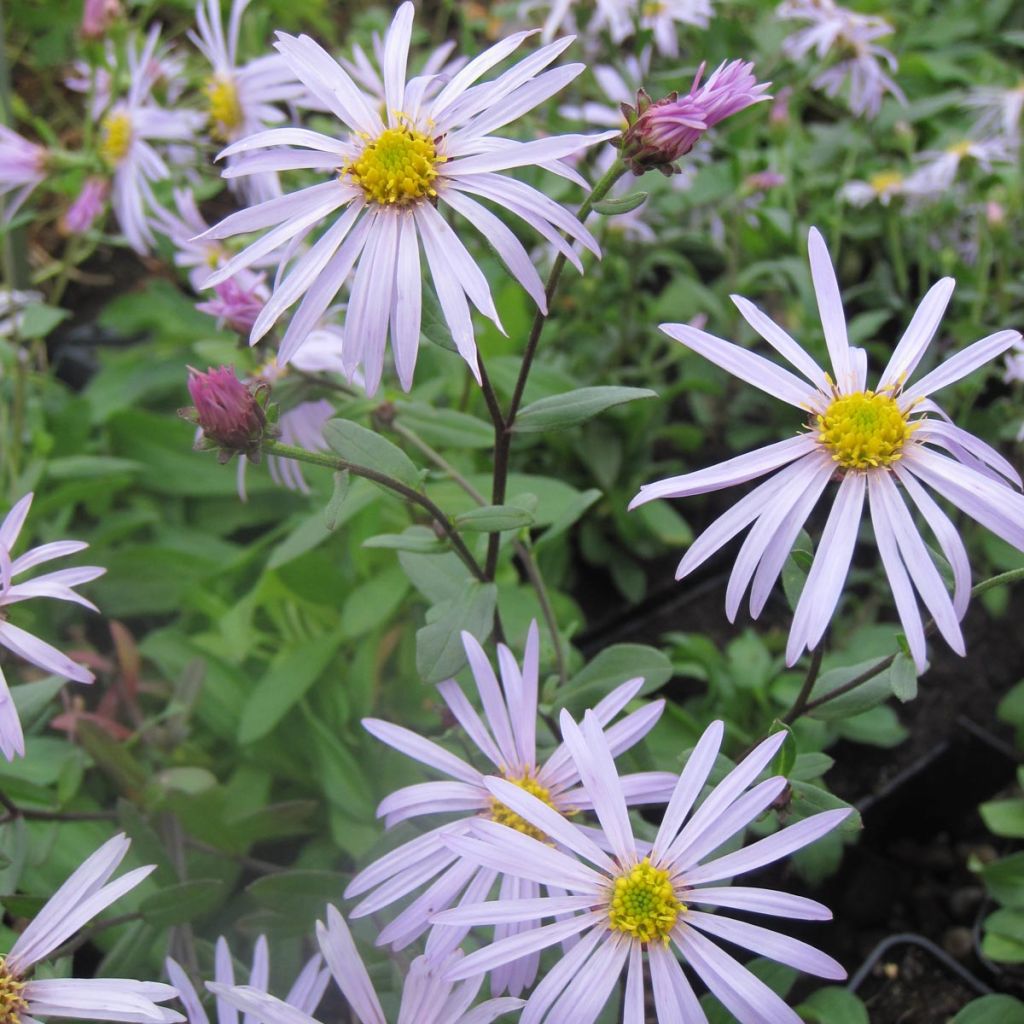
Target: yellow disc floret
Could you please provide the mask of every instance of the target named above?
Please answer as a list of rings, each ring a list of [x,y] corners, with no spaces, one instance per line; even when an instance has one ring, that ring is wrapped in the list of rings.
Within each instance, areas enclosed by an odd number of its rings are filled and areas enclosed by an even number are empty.
[[[436,165],[447,159],[438,154],[434,139],[404,123],[387,129],[374,139],[368,141],[358,157],[344,167],[343,172],[363,189],[367,201],[385,205],[406,204],[437,195],[432,183],[437,177]]]
[[[615,879],[609,908],[609,928],[627,934],[644,943],[659,941],[667,945],[670,933],[685,906],[678,898],[667,871],[653,866],[648,857]]]
[[[890,191],[899,187],[903,182],[903,176],[899,173],[895,171],[886,171],[875,174],[869,178],[868,182],[873,191],[878,195],[883,195]]]
[[[492,820],[516,830],[540,841],[547,841],[547,835],[531,824],[498,800],[491,797],[490,816]],[[538,782],[532,775],[527,774],[516,777],[505,776],[507,780],[554,809],[549,790]]]
[[[20,1024],[22,1019],[21,1014],[26,1014],[29,1008],[23,994],[25,986],[25,982],[19,980],[11,973],[0,957],[0,1024]]]
[[[128,113],[123,111],[114,111],[103,120],[101,127],[100,154],[110,166],[117,166],[127,154],[130,147],[132,135],[132,128],[131,119]]]
[[[213,135],[224,141],[229,141],[242,123],[243,115],[234,84],[230,77],[216,74],[207,81],[205,89]]]
[[[889,393],[864,391],[835,397],[824,413],[816,416],[819,442],[830,451],[832,459],[843,468],[861,470],[888,466],[902,457],[903,447],[916,428]]]

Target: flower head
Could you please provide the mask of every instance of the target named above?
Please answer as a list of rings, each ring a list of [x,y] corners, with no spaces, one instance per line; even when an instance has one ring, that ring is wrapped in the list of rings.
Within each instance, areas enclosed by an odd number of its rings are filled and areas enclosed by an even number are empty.
[[[31,143],[9,128],[0,124],[0,198],[9,197],[0,208],[0,222],[9,222],[28,196],[47,175],[48,152],[42,147]]]
[[[453,780],[412,785],[389,795],[377,809],[388,827],[421,814],[454,813],[457,820],[436,828],[388,853],[355,877],[346,892],[348,898],[374,891],[352,911],[357,918],[374,912],[436,878],[425,892],[381,931],[378,942],[406,946],[429,928],[431,913],[462,898],[465,903],[481,899],[499,878],[503,896],[535,899],[541,890],[532,882],[521,882],[514,872],[495,874],[455,854],[445,845],[447,836],[467,834],[480,819],[498,822],[524,834],[542,838],[536,829],[490,791],[482,772],[437,744],[402,727],[370,718],[363,724],[377,738]],[[455,719],[492,768],[516,790],[529,793],[560,820],[591,807],[591,794],[579,788],[579,773],[564,743],[542,763],[538,763],[536,742],[539,668],[539,633],[535,622],[530,626],[522,667],[504,645],[498,646],[501,685],[480,645],[468,632],[461,635],[485,715],[482,720],[454,679],[441,684],[438,690]],[[606,730],[613,757],[636,744],[656,724],[665,702],[652,702],[613,725],[609,723],[639,691],[643,681],[636,678],[619,686],[594,708],[595,721]],[[675,778],[670,774],[650,772],[627,776],[623,779],[631,804],[656,803],[666,799]],[[528,957],[497,972],[491,980],[495,991],[519,992],[529,985],[537,971],[537,958]],[[445,928],[433,930],[427,945],[428,952],[448,952],[457,947],[467,929]],[[521,921],[498,928],[501,934],[514,933],[526,925]]]
[[[155,869],[153,865],[132,870],[115,881],[110,880],[129,849],[130,842],[123,834],[113,837],[85,860],[56,892],[21,933],[5,957],[0,957],[0,1010],[5,1010],[4,1024],[28,1024],[37,1017],[62,1017],[88,1021],[105,1020],[139,1024],[173,1024],[186,1021],[180,1013],[158,1005],[178,997],[174,987],[154,982],[101,978],[66,978],[30,980],[31,969],[54,952],[98,914],[142,882]]]
[[[15,559],[12,553],[31,506],[33,494],[29,493],[14,505],[0,525],[0,646],[49,673],[82,683],[93,683],[94,674],[47,643],[8,621],[6,609],[22,601],[44,597],[76,603],[97,612],[98,608],[75,591],[74,587],[91,581],[104,574],[105,568],[85,566],[59,570],[17,582],[16,577],[48,561],[80,552],[89,546],[84,542],[69,540],[51,542],[29,550]],[[0,670],[0,750],[8,760],[25,752],[22,728],[4,676]]]
[[[1013,155],[1006,141],[998,136],[985,140],[963,139],[942,149],[925,151],[917,155],[921,166],[902,183],[902,190],[904,194],[917,199],[937,199],[946,195],[955,182],[961,166],[966,161],[973,161],[986,173],[991,171],[993,163],[1012,161]]]
[[[240,381],[232,367],[223,366],[216,370],[211,369],[205,374],[190,367],[188,385],[189,391],[195,405],[194,418],[206,439],[220,449],[221,461],[226,461],[235,453],[245,454],[251,461],[259,461],[262,441],[269,431],[265,409],[265,403],[269,387],[264,381],[249,386]]]
[[[226,327],[243,335],[250,332],[269,296],[264,277],[246,269],[239,272],[236,276],[217,283],[214,288],[215,297],[196,304],[196,309],[217,318],[219,327]]]
[[[61,228],[67,234],[82,234],[89,230],[103,211],[109,191],[109,182],[104,178],[92,176],[86,180],[79,194],[66,211],[61,221]]]
[[[922,485],[926,485],[1012,545],[1024,551],[1024,503],[1016,470],[988,444],[951,423],[930,396],[1011,348],[1022,336],[1014,330],[1000,331],[962,350],[912,384],[910,380],[935,334],[956,282],[947,277],[936,283],[922,301],[874,388],[867,388],[867,352],[849,344],[839,288],[824,240],[812,227],[809,240],[811,273],[833,372],[826,373],[793,338],[748,300],[732,296],[743,318],[801,373],[801,377],[748,350],[681,323],[661,325],[666,334],[751,384],[798,408],[804,417],[804,432],[716,466],[643,486],[630,508],[656,499],[704,493],[780,471],[749,493],[695,541],[678,566],[677,579],[687,575],[736,535],[753,523],[733,570],[726,596],[727,615],[733,619],[750,584],[752,615],[759,615],[801,528],[832,480],[840,484],[795,614],[786,652],[789,665],[820,641],[837,604],[849,567],[866,498],[880,553],[914,660],[922,671],[926,663],[925,638],[917,597],[926,605],[940,633],[957,653],[965,651],[959,623],[970,599],[971,573],[965,547],[951,521]],[[918,509],[952,569],[954,584],[952,600],[905,501]]]
[[[806,920],[827,920],[832,916],[825,907],[805,898],[759,888],[715,884],[769,864],[807,845],[836,827],[850,813],[846,808],[813,815],[733,853],[713,854],[768,809],[786,787],[786,778],[772,777],[754,785],[777,751],[786,733],[778,733],[758,746],[697,804],[718,755],[723,733],[721,721],[708,727],[678,778],[653,844],[635,839],[624,794],[605,735],[591,711],[579,726],[563,711],[562,732],[586,791],[590,794],[608,844],[608,852],[579,828],[553,814],[541,801],[499,779],[486,780],[491,791],[536,828],[550,834],[557,848],[497,823],[480,821],[469,835],[449,837],[451,849],[486,868],[559,887],[560,894],[546,899],[506,899],[456,908],[437,915],[437,922],[481,927],[496,922],[555,918],[555,922],[498,940],[458,962],[447,974],[453,980],[471,977],[514,959],[580,937],[533,991],[524,1009],[525,1019],[549,1024],[574,1019],[574,1009],[587,1007],[580,1020],[595,1020],[626,969],[624,1021],[645,1020],[644,955],[648,961],[657,1018],[663,1020],[705,1020],[696,996],[676,957],[680,956],[742,1024],[800,1020],[768,987],[711,940],[721,939],[806,972],[834,980],[846,977],[838,962],[805,943],[763,927],[697,908],[728,909]]]
[[[471,1008],[481,986],[482,978],[456,985],[445,980],[444,973],[458,962],[460,954],[453,954],[440,960],[424,956],[417,957],[407,969],[395,1024],[489,1024],[497,1018],[522,1006],[522,1000],[511,998],[492,999]],[[317,937],[321,952],[336,983],[359,1024],[387,1024],[384,1012],[346,923],[334,906],[327,906],[327,923],[317,922]],[[306,1012],[296,1010],[257,987],[207,983],[220,1002],[250,1015],[261,1024],[318,1024]]]
[[[674,163],[690,151],[707,130],[726,118],[755,103],[770,99],[764,93],[770,83],[757,83],[752,73],[753,66],[750,62],[732,61],[721,64],[701,86],[705,65],[701,65],[688,94],[680,97],[676,92],[654,103],[642,90],[638,95],[636,107],[626,109],[629,126],[622,139],[622,152],[634,173],[641,174],[655,167],[669,174],[677,170]]]
[[[543,284],[521,242],[479,199],[506,209],[559,246],[577,266],[580,260],[557,232],[564,231],[597,252],[596,241],[569,213],[535,189],[500,172],[533,164],[570,174],[558,160],[610,136],[552,136],[523,143],[492,134],[557,92],[582,71],[582,64],[543,71],[572,41],[552,43],[484,84],[478,80],[526,39],[529,33],[513,34],[471,60],[438,91],[430,91],[431,78],[405,80],[414,7],[402,4],[384,40],[382,76],[386,89],[385,109],[359,88],[345,69],[310,38],[279,33],[276,46],[294,74],[344,125],[342,137],[288,128],[259,132],[226,148],[223,157],[249,155],[224,172],[229,178],[261,171],[307,168],[324,174],[323,182],[230,216],[206,234],[212,239],[271,228],[214,274],[210,284],[226,279],[273,249],[324,224],[327,230],[279,282],[252,331],[251,342],[257,342],[290,307],[302,299],[282,339],[278,359],[288,362],[347,281],[352,283],[345,324],[347,373],[362,365],[368,392],[375,393],[382,377],[386,342],[390,335],[397,373],[404,389],[411,386],[420,337],[422,292],[421,249],[455,346],[479,379],[470,303],[500,326],[487,279],[442,212],[449,209],[485,235],[515,277],[544,309]]]
[[[87,39],[100,39],[105,35],[111,23],[123,14],[119,0],[85,0],[82,20],[79,29],[81,36]]]
[[[905,187],[906,180],[903,175],[895,171],[883,171],[873,175],[865,181],[853,180],[843,185],[839,192],[840,197],[857,207],[863,207],[874,201],[888,207],[892,200],[905,194]]]
[[[1024,109],[1024,79],[1015,86],[1009,88],[989,87],[979,87],[971,91],[964,104],[979,111],[973,133],[980,136],[986,136],[993,132],[1000,133],[1013,148],[1019,147],[1021,129],[1020,125]]]

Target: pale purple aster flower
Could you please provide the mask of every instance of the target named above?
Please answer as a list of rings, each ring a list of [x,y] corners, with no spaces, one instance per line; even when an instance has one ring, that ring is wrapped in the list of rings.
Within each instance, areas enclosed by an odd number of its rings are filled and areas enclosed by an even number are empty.
[[[119,0],[85,0],[82,19],[79,30],[81,36],[87,39],[100,39],[105,35],[112,22],[123,14]]]
[[[8,621],[6,609],[22,601],[42,597],[73,602],[95,611],[95,605],[74,591],[74,587],[92,581],[105,573],[104,567],[84,566],[54,571],[15,583],[16,577],[48,561],[80,552],[89,546],[84,542],[69,540],[52,542],[33,548],[14,559],[11,554],[31,506],[34,494],[28,493],[14,505],[0,524],[0,646],[49,673],[85,684],[94,682],[94,674],[49,644]],[[25,750],[22,728],[2,670],[0,670],[0,751],[10,761],[17,755],[24,756]]]
[[[866,180],[852,180],[843,185],[839,191],[839,197],[856,207],[862,208],[876,201],[887,207],[892,200],[905,194],[905,177],[897,171],[883,171],[871,176]]]
[[[787,733],[780,731],[756,747],[694,809],[713,768],[723,735],[723,723],[715,722],[704,733],[679,776],[653,844],[635,839],[622,784],[604,733],[592,711],[587,713],[580,728],[564,710],[561,717],[562,732],[607,838],[610,854],[589,836],[528,793],[498,778],[486,780],[492,795],[558,843],[557,848],[495,822],[479,821],[470,834],[446,838],[453,851],[485,868],[560,886],[566,894],[545,899],[506,898],[438,913],[436,922],[473,926],[530,921],[531,927],[469,954],[447,974],[453,980],[471,977],[567,940],[577,940],[532,992],[520,1019],[523,1024],[593,1024],[626,969],[622,1024],[644,1024],[646,1006],[644,959],[645,952],[658,1021],[706,1022],[705,1014],[679,962],[679,955],[741,1024],[797,1024],[801,1020],[774,992],[712,940],[720,939],[813,975],[839,981],[847,975],[839,962],[804,942],[713,911],[729,909],[801,920],[830,920],[829,909],[809,899],[762,888],[712,884],[763,867],[813,842],[839,825],[851,812],[844,808],[813,815],[732,853],[712,855],[766,811],[783,792],[788,781],[779,775],[753,785],[774,757]],[[550,925],[532,925],[539,918],[556,918]]]
[[[61,220],[61,228],[67,234],[83,234],[91,228],[104,209],[109,189],[109,182],[104,178],[92,176],[86,179],[79,194],[68,208]]]
[[[836,97],[848,81],[849,85],[849,106],[856,116],[876,117],[885,93],[893,95],[900,102],[906,104],[905,95],[890,75],[898,69],[898,62],[892,52],[876,44],[876,40],[892,34],[893,27],[881,17],[857,13],[828,0],[787,0],[777,8],[777,17],[811,22],[783,41],[783,51],[790,59],[799,60],[812,50],[820,61],[831,55],[839,58],[839,62],[814,79],[814,85],[831,97]]]
[[[971,91],[964,104],[979,111],[973,132],[978,136],[985,136],[992,132],[999,132],[1015,149],[1020,143],[1020,124],[1024,109],[1024,80],[1013,88],[979,87]]]
[[[280,55],[275,54],[261,57],[239,67],[238,48],[241,18],[250,0],[233,0],[226,34],[221,13],[220,0],[199,0],[195,11],[198,33],[189,32],[189,37],[212,66],[212,74],[204,85],[211,133],[220,142],[231,143],[286,120],[286,115],[277,104],[295,102],[306,95],[306,90]],[[233,179],[228,183],[250,205],[281,195],[280,181],[275,171],[253,173],[240,180]],[[229,160],[228,167],[237,161]]]
[[[173,1024],[186,1021],[179,1012],[157,1005],[176,998],[177,990],[168,984],[121,979],[95,978],[67,978],[28,980],[33,967],[53,953],[98,914],[141,883],[156,868],[152,865],[135,869],[115,880],[109,881],[127,853],[131,842],[122,834],[112,838],[85,860],[53,895],[23,931],[5,957],[0,958],[0,1006],[11,1014],[4,1020],[34,1024],[36,1017],[70,1018],[88,1021],[113,1021],[128,1024]]]
[[[30,194],[46,177],[48,157],[46,149],[27,140],[6,126],[0,124],[0,200],[4,201],[0,209],[0,217],[4,223],[9,222]]]
[[[677,57],[679,53],[678,26],[684,24],[702,28],[707,27],[714,13],[711,0],[621,0],[598,0],[588,31],[607,30],[613,42],[619,45],[635,33],[638,29],[651,32],[655,47],[664,56]]]
[[[441,960],[423,956],[414,959],[405,975],[400,1004],[395,1024],[488,1024],[523,1005],[521,1000],[512,998],[494,999],[472,1006],[482,984],[482,977],[456,986],[444,979],[444,973],[456,964],[461,954],[455,953]],[[327,906],[327,925],[318,920],[316,928],[320,950],[338,987],[359,1024],[387,1024],[383,1009],[346,923],[335,907]],[[207,987],[229,1006],[241,1011],[260,1024],[318,1024],[306,1013],[293,1008],[258,988],[208,983]]]
[[[1003,380],[1008,383],[1024,383],[1024,349],[1019,349],[1007,354],[1005,358],[1005,369]]]
[[[214,287],[215,296],[196,304],[196,309],[216,318],[220,329],[225,327],[244,335],[251,331],[270,294],[264,275],[254,273],[247,269],[242,269],[234,276],[218,283]]]
[[[692,545],[677,568],[677,579],[687,575],[745,528],[753,524],[736,561],[726,594],[726,612],[732,621],[752,580],[750,614],[759,615],[800,530],[831,480],[840,480],[834,502],[796,610],[787,648],[787,663],[793,665],[803,650],[819,644],[837,604],[849,567],[866,498],[875,537],[913,658],[921,671],[926,666],[925,637],[914,588],[949,645],[960,655],[965,651],[959,623],[969,602],[972,577],[965,547],[953,523],[925,489],[924,484],[1012,545],[1024,551],[1024,503],[1016,470],[988,444],[952,423],[930,396],[1010,349],[1022,337],[1018,331],[1002,330],[961,350],[913,384],[908,383],[935,334],[956,282],[945,277],[932,287],[919,306],[873,391],[867,389],[867,352],[849,344],[838,282],[822,235],[812,227],[809,240],[810,269],[833,372],[824,372],[799,344],[749,300],[732,296],[743,318],[806,379],[742,347],[682,324],[661,324],[666,334],[738,377],[802,410],[806,431],[709,468],[643,486],[630,508],[664,497],[683,497],[746,482],[780,469],[716,521]],[[903,496],[920,512],[952,569],[954,584],[952,601]]]
[[[140,51],[134,42],[128,47],[129,91],[125,98],[114,103],[100,123],[100,154],[113,173],[112,205],[122,232],[133,249],[144,254],[154,242],[153,212],[159,208],[151,183],[169,177],[168,166],[154,147],[153,142],[187,141],[193,138],[203,123],[203,116],[197,112],[181,109],[173,111],[162,108],[153,101],[150,95],[154,81],[151,65],[159,42],[160,26],[154,25]]]
[[[323,958],[318,953],[306,963],[282,1003],[304,1014],[313,1014],[319,1005],[330,981],[330,973],[323,965]],[[187,1014],[188,1024],[211,1024],[200,997],[184,969],[173,959],[168,957],[164,962],[167,975],[174,987]],[[269,951],[266,936],[260,935],[255,944],[248,987],[264,993],[268,991],[269,979]],[[214,980],[216,984],[231,987],[236,985],[233,959],[227,941],[221,936],[217,941],[215,949]],[[218,1022],[237,1021],[234,1005],[218,995],[215,1000]]]
[[[560,246],[574,264],[580,262],[558,232],[563,230],[599,252],[597,244],[573,216],[534,188],[499,172],[517,167],[550,164],[611,136],[560,135],[523,143],[491,134],[553,95],[584,70],[580,64],[543,71],[572,41],[560,40],[522,60],[495,79],[481,84],[478,80],[522,43],[530,33],[511,35],[474,58],[433,96],[426,96],[431,78],[405,79],[414,6],[403,3],[385,37],[383,74],[387,96],[385,121],[375,98],[361,91],[346,71],[312,39],[279,33],[277,47],[294,72],[352,133],[342,139],[303,129],[273,129],[233,144],[222,155],[251,154],[224,173],[229,177],[260,171],[305,168],[324,172],[323,182],[231,215],[206,234],[213,238],[272,228],[213,275],[210,283],[224,280],[273,249],[325,223],[327,229],[278,284],[252,332],[251,343],[258,341],[291,305],[302,299],[282,340],[277,358],[286,364],[348,280],[352,284],[346,319],[346,367],[350,374],[362,365],[369,394],[377,392],[389,333],[399,381],[406,390],[411,386],[420,337],[422,290],[421,248],[456,348],[479,379],[470,303],[501,326],[484,274],[438,207],[448,208],[484,234],[514,275],[543,310],[546,306],[541,280],[524,247],[502,221],[474,197],[499,205]]]
[[[990,172],[994,163],[1013,161],[1013,154],[1005,140],[997,137],[984,140],[966,139],[940,150],[923,151],[916,157],[922,165],[907,178],[902,187],[903,193],[916,199],[937,199],[947,195],[956,180],[960,167],[965,160],[973,160],[984,172]]]
[[[430,928],[430,914],[459,900],[465,904],[481,900],[498,881],[502,899],[536,899],[541,886],[511,873],[482,868],[447,847],[448,836],[468,834],[478,820],[498,821],[532,835],[542,835],[490,793],[484,773],[436,743],[398,725],[368,718],[363,724],[373,736],[453,780],[417,784],[395,791],[377,808],[387,827],[423,814],[455,814],[456,820],[435,828],[393,850],[357,875],[346,890],[347,899],[371,893],[350,914],[359,918],[375,912],[430,882],[430,886],[380,932],[378,941],[402,949]],[[535,621],[528,632],[522,668],[506,646],[498,644],[501,686],[480,644],[467,631],[461,635],[484,713],[485,723],[454,679],[437,687],[448,708],[471,742],[512,787],[535,795],[558,819],[592,808],[592,794],[580,788],[580,777],[567,746],[561,744],[543,764],[538,764],[536,742],[539,670],[539,632]],[[611,720],[639,693],[643,679],[633,679],[617,687],[594,708],[595,721],[607,730],[607,740],[614,757],[635,745],[653,728],[663,711],[664,701],[653,701],[611,726]],[[675,780],[671,773],[645,772],[625,776],[621,782],[630,805],[666,802]],[[529,956],[500,968],[492,977],[493,991],[517,994],[530,985],[539,967],[537,956]],[[465,928],[434,928],[427,942],[427,953],[447,953],[457,947],[467,933]],[[526,919],[497,927],[498,938],[530,927]],[[558,881],[547,884],[548,892],[557,892]]]

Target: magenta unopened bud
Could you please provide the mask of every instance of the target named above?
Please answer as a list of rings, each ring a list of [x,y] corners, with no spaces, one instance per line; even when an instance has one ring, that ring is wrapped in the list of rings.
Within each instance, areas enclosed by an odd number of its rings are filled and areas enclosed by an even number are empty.
[[[79,33],[86,39],[99,39],[105,35],[110,25],[121,13],[121,8],[119,0],[85,0],[83,15]]]
[[[623,137],[622,155],[636,175],[655,168],[669,174],[678,170],[674,163],[688,153],[707,130],[726,118],[753,104],[771,98],[763,94],[770,83],[758,83],[752,73],[753,66],[750,62],[733,61],[721,64],[704,84],[700,84],[706,65],[701,65],[688,94],[680,97],[676,92],[651,104],[645,93],[638,94],[637,108],[627,113],[628,128]]]
[[[91,177],[86,180],[81,191],[61,219],[60,225],[63,232],[68,235],[82,234],[90,229],[103,211],[109,189],[108,180],[97,177]]]
[[[235,452],[258,457],[262,441],[267,432],[267,422],[265,410],[260,398],[265,397],[269,389],[265,381],[249,387],[239,379],[232,367],[223,366],[204,373],[189,367],[188,389],[195,405],[194,419],[206,439],[220,447],[224,462]]]

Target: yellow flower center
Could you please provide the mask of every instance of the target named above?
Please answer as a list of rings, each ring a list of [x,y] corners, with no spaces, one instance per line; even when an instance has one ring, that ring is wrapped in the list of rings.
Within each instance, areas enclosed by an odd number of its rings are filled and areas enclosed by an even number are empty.
[[[643,943],[659,941],[667,946],[670,933],[680,914],[687,909],[678,898],[667,871],[653,866],[648,857],[630,870],[616,878],[608,911],[610,928],[629,935]]]
[[[0,1024],[21,1024],[21,1013],[27,1013],[29,1007],[23,995],[25,982],[19,981],[8,969],[2,958],[0,958]]]
[[[642,5],[641,12],[643,17],[652,18],[661,14],[667,9],[667,3],[663,2],[657,2],[657,0],[651,0]]]
[[[214,75],[207,82],[205,88],[213,134],[223,141],[229,141],[235,132],[242,124],[243,116],[233,81],[228,76]]]
[[[125,111],[110,113],[102,122],[101,127],[100,154],[110,166],[115,166],[121,162],[127,154],[131,143],[132,135],[132,126],[130,116]]]
[[[344,167],[342,173],[347,174],[363,189],[367,201],[384,205],[407,204],[437,195],[432,183],[437,176],[436,165],[445,161],[446,157],[438,155],[434,139],[404,123],[396,127],[388,128],[376,138],[367,141],[360,155]]]
[[[902,457],[902,449],[918,424],[910,422],[891,394],[866,391],[836,397],[823,414],[817,415],[818,441],[831,451],[833,460],[845,469],[864,469],[888,466]]]
[[[887,171],[876,174],[869,178],[869,184],[876,194],[880,195],[891,189],[898,187],[903,181],[903,177],[900,173],[893,171]]]
[[[491,797],[490,819],[541,841],[547,841],[547,835],[531,824],[498,800]],[[550,807],[554,808],[549,791],[529,774],[517,777],[504,776],[508,781],[534,796]]]

